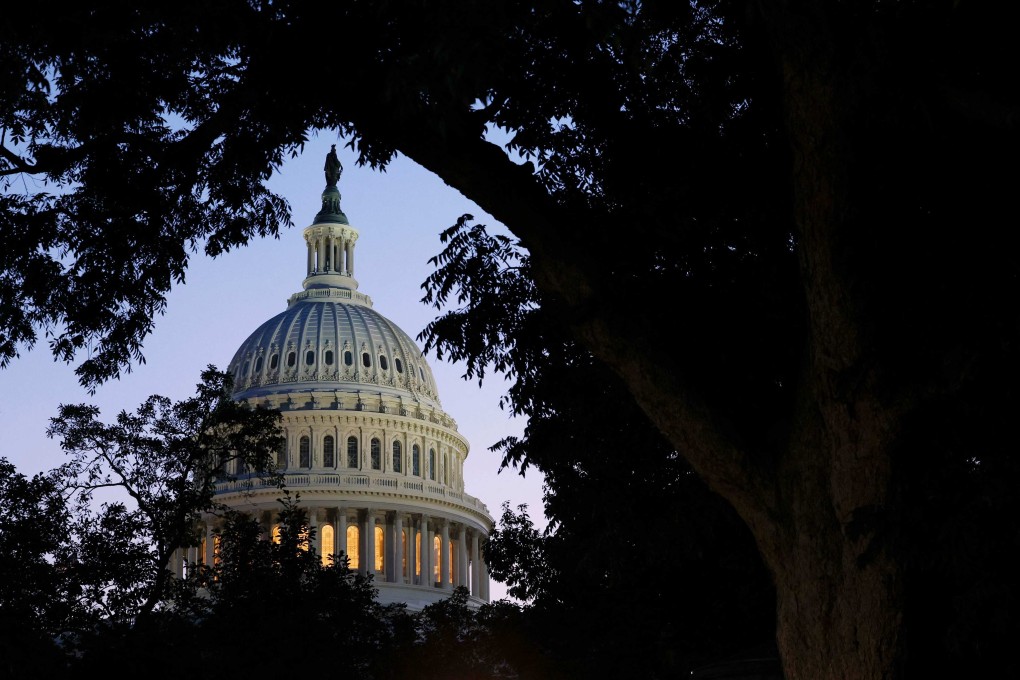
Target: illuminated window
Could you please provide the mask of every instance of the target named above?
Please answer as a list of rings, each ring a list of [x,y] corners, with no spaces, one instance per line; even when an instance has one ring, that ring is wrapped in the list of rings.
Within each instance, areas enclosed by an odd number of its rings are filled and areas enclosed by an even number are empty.
[[[434,449],[429,449],[429,479],[435,482],[436,478],[436,454]]]
[[[440,582],[441,564],[441,537],[437,535],[433,537],[433,582]]]
[[[334,554],[334,539],[335,533],[332,524],[326,524],[320,529],[321,546],[319,551],[322,557],[322,562],[323,566],[329,566],[331,561],[330,559]]]
[[[347,555],[350,561],[348,566],[352,569],[356,569],[359,567],[360,545],[359,541],[360,537],[359,527],[355,525],[349,525],[347,529]]]
[[[358,447],[358,441],[356,437],[350,436],[347,441],[347,467],[352,468],[358,468],[359,464]]]
[[[421,548],[422,535],[419,531],[415,536],[415,576],[421,577],[421,557],[422,553]]]
[[[399,473],[402,469],[402,449],[400,441],[394,441],[392,447],[392,467],[393,471]]]
[[[375,571],[380,572],[384,571],[384,531],[382,527],[377,525],[375,526],[374,537],[375,551],[374,567]]]
[[[323,440],[323,466],[329,468],[335,467],[335,445],[333,436],[329,435],[326,435]]]
[[[381,469],[381,445],[379,439],[373,438],[370,443],[370,449],[371,465],[372,469],[379,470]]]
[[[453,583],[454,581],[454,567],[456,560],[452,557],[457,554],[455,550],[455,542],[451,539],[448,546],[448,555],[449,557],[448,562],[449,566],[448,581],[446,582]]]
[[[198,556],[198,562],[205,565],[206,557],[207,540],[204,535],[200,543],[200,552]]]
[[[412,474],[416,476],[420,476],[420,448],[416,443],[412,448]]]
[[[213,564],[218,566],[221,562],[222,558],[220,553],[221,551],[221,538],[219,535],[215,535],[213,539]]]
[[[279,525],[273,525],[271,532],[271,539],[273,543],[279,544],[281,539],[281,530]]]
[[[401,569],[401,580],[406,575],[408,570],[407,567],[407,531],[402,529],[401,534],[402,560]]]

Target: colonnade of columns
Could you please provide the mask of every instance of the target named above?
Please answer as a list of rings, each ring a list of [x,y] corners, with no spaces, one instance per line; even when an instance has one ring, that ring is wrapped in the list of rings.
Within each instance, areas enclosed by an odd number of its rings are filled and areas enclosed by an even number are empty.
[[[345,231],[335,231],[331,229],[325,232],[317,233],[306,233],[307,253],[307,276],[317,273],[327,273],[331,272],[354,277],[354,244],[356,240],[356,235],[352,236]]]
[[[326,559],[331,555],[346,555],[351,561],[351,568],[366,574],[372,574],[377,584],[389,583],[450,591],[462,585],[473,596],[487,602],[490,596],[488,571],[482,555],[481,545],[486,535],[483,531],[466,523],[444,517],[433,517],[426,513],[411,513],[337,505],[310,510],[309,521],[315,537],[317,551]],[[216,543],[215,526],[208,522],[201,546],[178,551],[174,561],[174,571],[179,578],[184,576],[185,563],[211,563],[215,559]],[[267,531],[272,536],[272,526]]]

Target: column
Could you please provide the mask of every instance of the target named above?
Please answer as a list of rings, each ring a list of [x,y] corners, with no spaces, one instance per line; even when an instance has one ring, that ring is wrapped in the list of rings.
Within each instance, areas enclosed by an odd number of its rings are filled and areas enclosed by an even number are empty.
[[[456,586],[469,586],[467,578],[468,567],[467,567],[466,528],[465,524],[460,524],[457,536],[457,561]]]
[[[426,585],[430,587],[433,585],[432,566],[432,541],[431,533],[429,529],[429,517],[423,513],[421,523],[421,575],[420,579],[421,585]]]
[[[327,265],[327,271],[332,271],[336,270],[334,237],[331,232],[327,237],[327,248],[328,252]]]
[[[375,560],[375,543],[374,539],[375,527],[375,516],[371,510],[365,510],[364,533],[362,544],[363,555],[362,560],[363,566],[362,573],[369,574],[374,574]]]
[[[470,589],[471,595],[478,597],[480,589],[480,550],[479,533],[473,530],[471,541],[471,578]]]
[[[440,580],[442,589],[449,590],[451,585],[449,577],[450,561],[451,558],[449,548],[449,521],[443,520],[441,528],[440,563]]]
[[[394,565],[393,572],[395,576],[393,580],[398,583],[404,584],[404,569],[403,565],[404,559],[403,518],[398,512],[394,519],[394,550],[393,561]]]
[[[415,579],[416,569],[418,565],[418,561],[416,555],[416,537],[419,533],[413,515],[408,517],[407,533],[408,531],[408,538],[406,546],[407,554],[407,583],[414,585],[416,583]]]
[[[310,239],[306,241],[307,249],[307,275],[311,275],[313,272],[314,261],[312,241]]]
[[[353,244],[352,242],[348,241],[346,245],[346,256],[347,276],[354,276],[354,267]]]
[[[307,540],[309,549],[314,548],[315,547],[315,543],[319,541],[318,528],[318,516],[317,518],[318,509],[313,507],[308,509],[308,533]],[[317,548],[315,552],[319,552]]]
[[[489,592],[489,579],[487,565],[483,557],[480,561],[481,570],[480,583],[480,596],[484,601],[488,602],[490,597]]]
[[[395,582],[397,574],[394,565],[395,541],[393,535],[395,513],[387,513],[384,517],[383,545],[384,557],[384,575],[383,577],[386,582]]]
[[[335,548],[334,553],[338,561],[342,555],[346,555],[347,549],[347,521],[346,508],[339,504],[336,508],[336,525]]]
[[[183,578],[184,574],[183,564],[184,560],[184,553],[182,548],[176,548],[173,552],[169,569],[174,575],[175,577],[179,579]]]

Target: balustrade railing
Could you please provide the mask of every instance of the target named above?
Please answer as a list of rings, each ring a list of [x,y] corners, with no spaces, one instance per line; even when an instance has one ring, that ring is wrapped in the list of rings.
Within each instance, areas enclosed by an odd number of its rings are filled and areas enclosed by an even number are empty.
[[[314,487],[321,488],[360,490],[371,488],[388,489],[434,499],[445,499],[478,511],[488,512],[486,506],[478,498],[432,483],[384,475],[325,473],[291,473],[282,473],[286,488],[297,489]],[[216,494],[223,494],[257,490],[276,486],[272,480],[251,475],[217,483]]]

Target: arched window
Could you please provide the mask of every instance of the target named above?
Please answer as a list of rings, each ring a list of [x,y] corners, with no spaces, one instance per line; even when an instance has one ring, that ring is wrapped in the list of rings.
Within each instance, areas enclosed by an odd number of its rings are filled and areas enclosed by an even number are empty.
[[[383,355],[379,355],[379,365],[382,370],[388,370],[388,363],[387,358]]]
[[[400,441],[394,441],[392,447],[392,468],[393,472],[400,473],[402,470],[402,449]]]
[[[327,523],[321,527],[320,534],[320,548],[319,552],[321,556],[323,566],[329,566],[331,562],[331,558],[334,554],[334,529],[332,525]]]
[[[307,469],[311,467],[310,448],[310,440],[308,436],[303,436],[300,438],[299,451],[299,467]]]
[[[429,449],[429,478],[432,482],[436,480],[436,453],[434,449]]]
[[[349,569],[355,569],[359,568],[360,560],[359,561],[360,551],[360,533],[358,525],[351,525],[347,526],[347,535],[346,540],[347,546],[346,553],[349,560]]]
[[[326,350],[324,354],[324,360],[325,364],[329,366],[333,365],[334,359],[334,355],[332,350]]]
[[[396,358],[394,359],[395,367],[396,371],[399,373],[403,373],[403,366],[400,358]]]
[[[287,354],[287,367],[290,368],[294,367],[296,364],[296,354],[293,350]]]
[[[350,436],[347,440],[347,467],[352,468],[359,468],[358,441],[356,437]]]
[[[281,529],[279,525],[273,525],[271,532],[271,539],[273,543],[279,544],[281,540]]]
[[[276,370],[279,365],[279,355],[274,353],[270,359],[270,370]]]
[[[412,474],[415,476],[421,476],[420,469],[420,447],[415,443],[412,448]]]
[[[375,470],[381,470],[381,445],[379,439],[373,438],[370,443],[371,468]]]
[[[449,459],[448,454],[444,454],[442,458],[443,462],[442,468],[443,470],[442,474],[443,484],[449,486]]]
[[[351,366],[353,363],[353,354],[349,351],[344,351],[344,364],[347,366]]]
[[[335,444],[333,436],[329,435],[326,435],[323,440],[323,466],[329,468],[335,467]]]
[[[263,356],[258,356],[255,362],[254,368],[254,372],[257,373],[261,372],[263,363]]]
[[[384,536],[385,532],[381,526],[377,525],[376,524],[374,534],[374,554],[374,570],[381,573],[384,569],[384,555],[385,541]]]
[[[284,440],[277,451],[277,469],[286,469],[287,465],[287,445],[286,440]]]
[[[306,351],[305,364],[309,366],[313,365],[315,361],[315,352],[312,350]]]
[[[371,367],[371,358],[368,352],[364,352],[362,355],[362,362],[363,366],[367,368]]]

